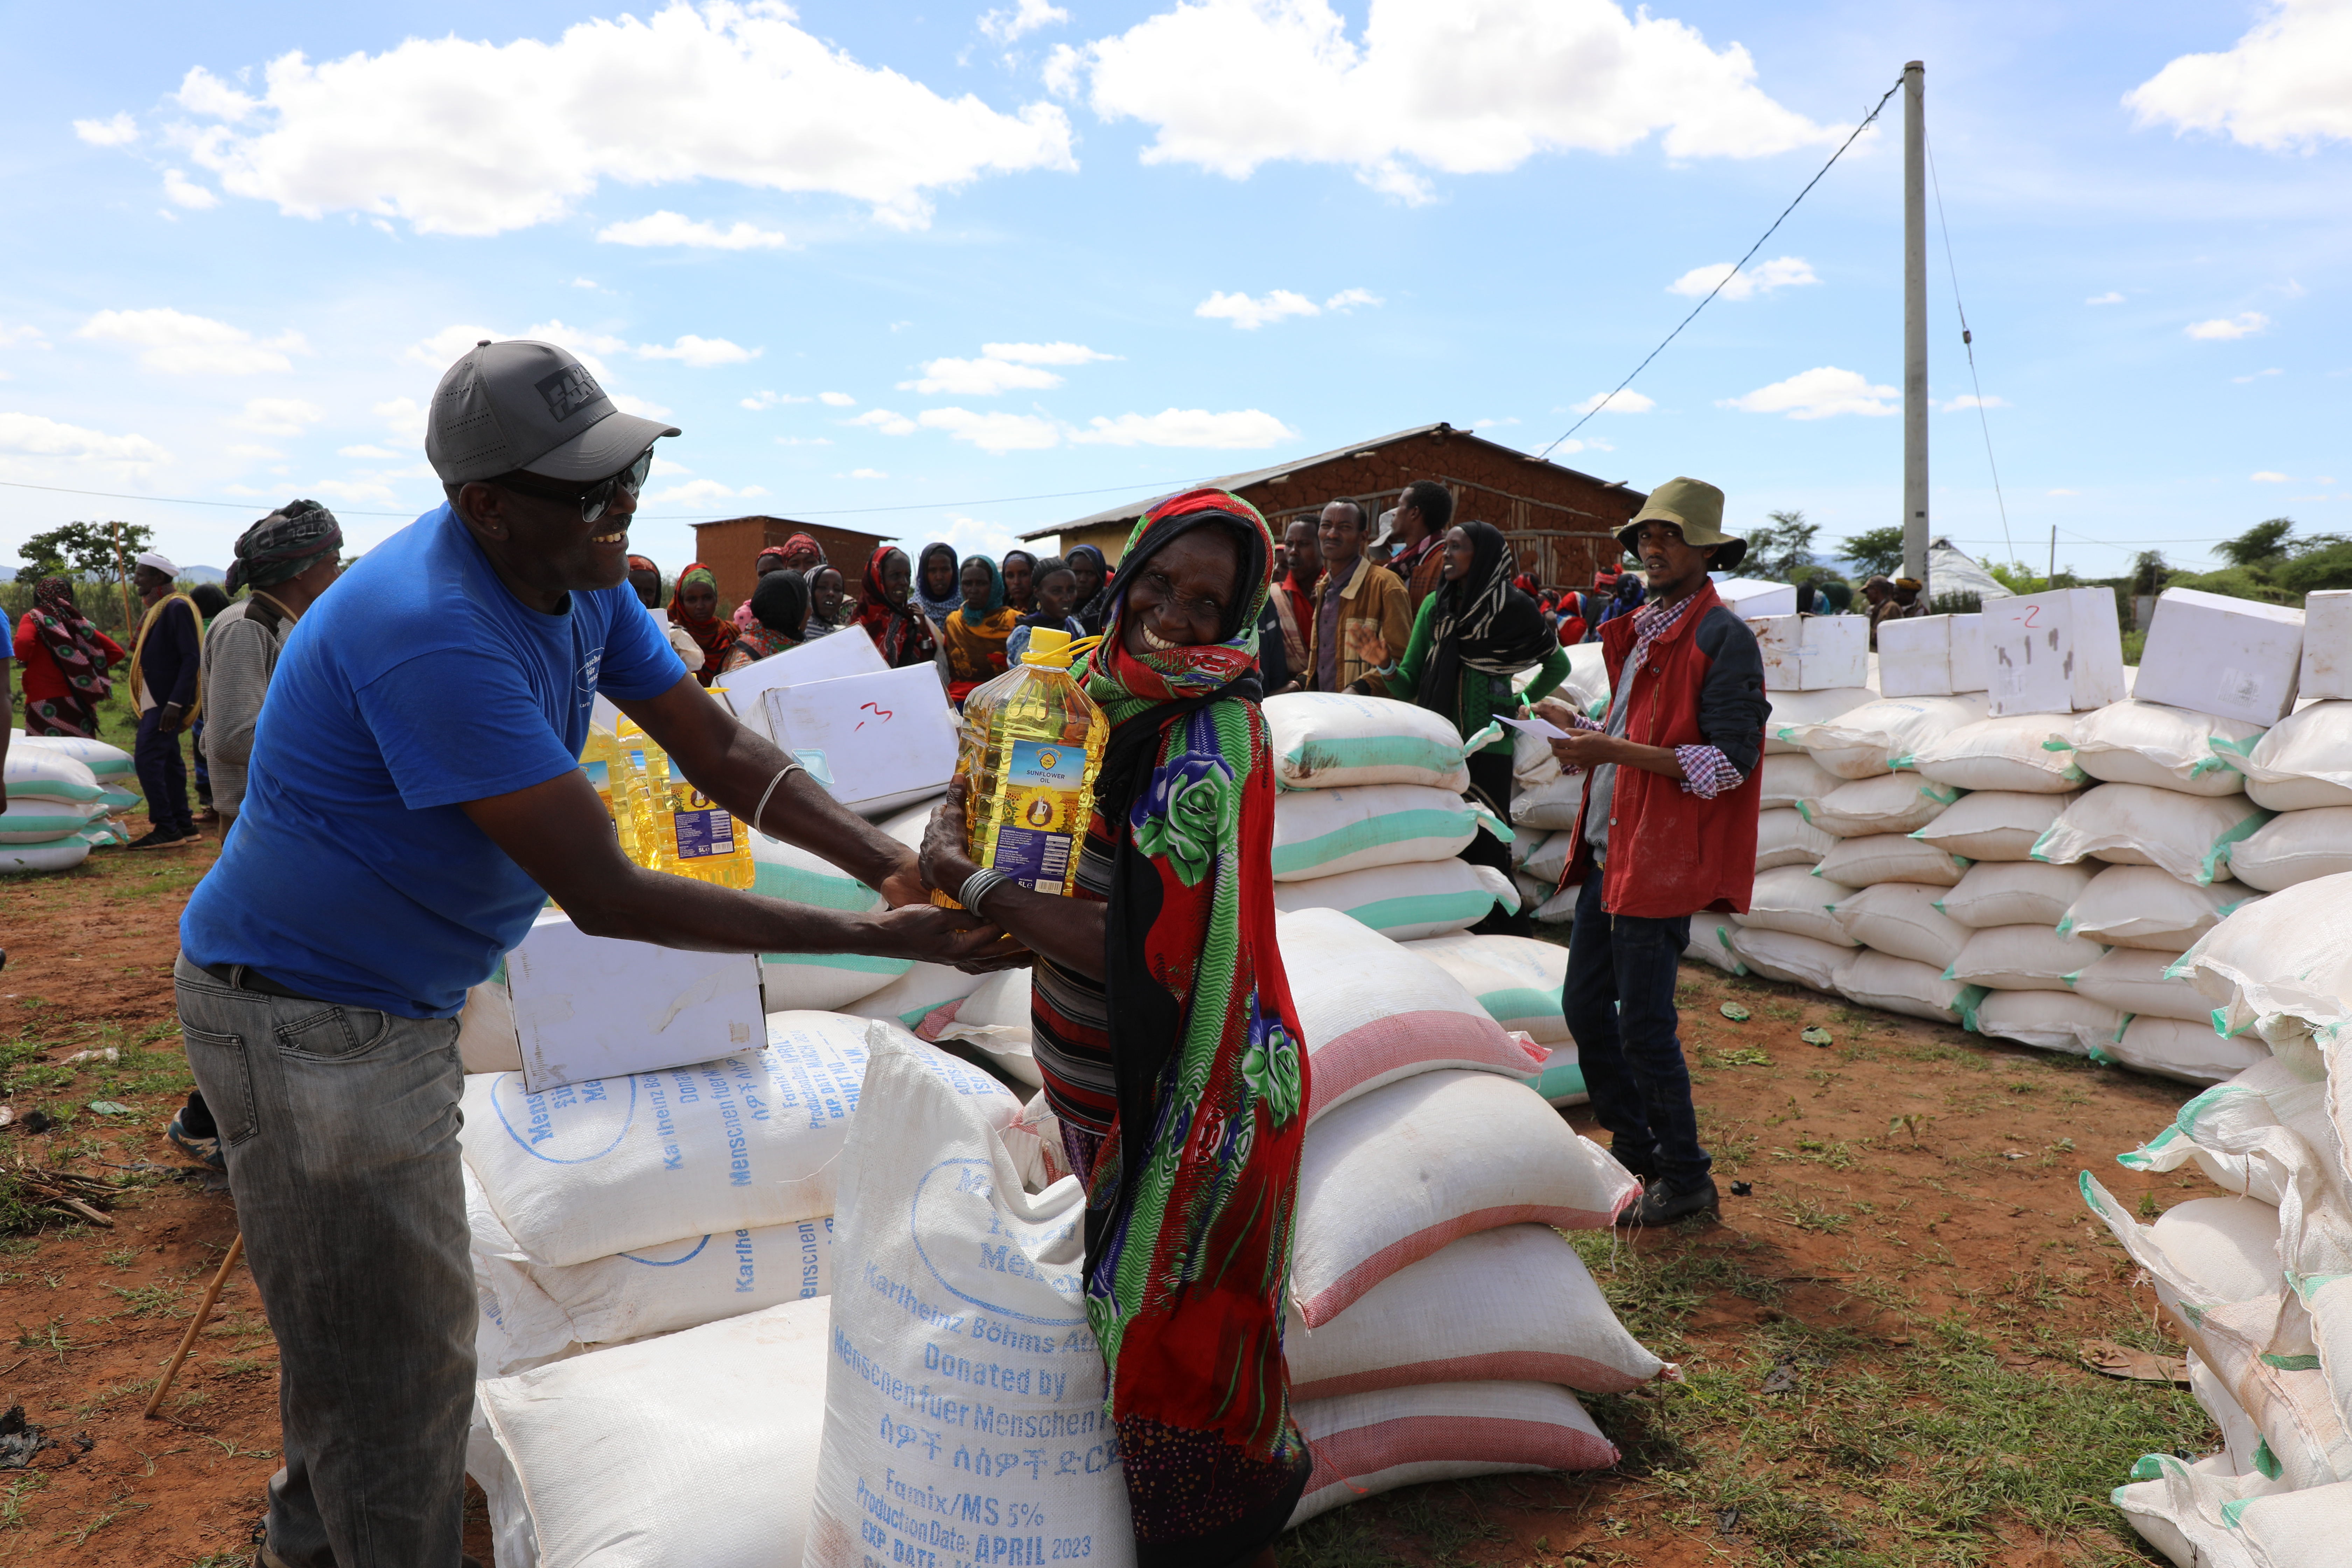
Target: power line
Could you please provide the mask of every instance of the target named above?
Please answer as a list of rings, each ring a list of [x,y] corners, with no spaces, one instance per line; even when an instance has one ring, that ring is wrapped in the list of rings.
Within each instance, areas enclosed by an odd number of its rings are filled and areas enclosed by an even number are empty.
[[[1618,393],[1622,391],[1739,272],[1859,136],[1877,118],[1884,106],[1904,84],[1898,79],[1821,169],[1716,286],[1615,388],[1597,401],[1570,429],[1535,455],[1538,460],[1548,458],[1549,453],[1598,414]]]
[[[1948,273],[1952,288],[1978,412],[1999,511],[2004,527],[2004,544],[2012,562],[2017,559],[1990,436],[1989,420],[1973,356],[1972,339],[1958,285],[1957,269],[1932,151],[1932,142],[1922,130],[1931,183],[1935,192],[1938,222],[1947,251]]]

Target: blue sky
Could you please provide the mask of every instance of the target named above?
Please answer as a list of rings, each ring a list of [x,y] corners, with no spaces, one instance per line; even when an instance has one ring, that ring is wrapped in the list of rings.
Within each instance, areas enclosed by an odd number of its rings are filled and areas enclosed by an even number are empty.
[[[672,569],[691,552],[688,521],[766,510],[979,544],[1164,487],[1441,418],[1538,448],[1629,371],[1764,227],[1913,57],[1927,61],[1928,124],[2008,510],[2004,540],[1938,232],[1931,230],[1934,527],[1980,556],[2046,558],[2104,575],[2149,544],[2200,564],[2214,541],[2283,511],[2312,530],[2350,530],[2352,0],[2256,5],[1658,4],[1646,15],[1601,0],[1240,0],[683,7],[635,10],[575,4],[2,9],[13,67],[0,145],[13,210],[0,248],[0,544],[76,517],[144,521],[183,563],[222,563],[244,524],[295,494],[326,500],[363,546],[436,501],[417,413],[450,357],[481,332],[553,335],[590,357],[615,394],[678,423],[633,538]],[[1683,472],[1723,485],[1735,525],[1798,506],[1834,539],[1899,517],[1900,98],[1733,283],[1560,460],[1642,488]]]

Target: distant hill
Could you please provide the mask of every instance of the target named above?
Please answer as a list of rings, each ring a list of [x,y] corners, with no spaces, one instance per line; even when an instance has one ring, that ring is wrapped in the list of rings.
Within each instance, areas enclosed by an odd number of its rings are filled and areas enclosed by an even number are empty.
[[[205,583],[224,584],[226,576],[225,570],[206,565],[193,565],[181,568],[180,574],[182,580],[201,584]]]

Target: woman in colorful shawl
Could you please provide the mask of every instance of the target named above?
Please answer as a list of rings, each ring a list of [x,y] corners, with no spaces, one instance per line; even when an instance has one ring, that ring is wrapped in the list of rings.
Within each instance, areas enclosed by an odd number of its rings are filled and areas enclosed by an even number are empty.
[[[938,664],[950,700],[960,708],[971,690],[1008,668],[1005,643],[1018,619],[1018,612],[1007,604],[1004,581],[995,563],[983,555],[974,555],[962,563],[961,573],[963,598],[960,606],[945,619],[939,640]]]
[[[1385,651],[1370,626],[1350,626],[1354,650],[1371,668],[1349,690],[1412,701],[1444,716],[1467,740],[1486,729],[1496,713],[1517,717],[1557,687],[1569,672],[1570,660],[1532,598],[1511,580],[1511,553],[1502,533],[1490,524],[1473,521],[1455,525],[1444,535],[1444,564],[1439,584],[1420,605],[1404,653],[1393,667],[1378,668]],[[1507,732],[1468,758],[1473,794],[1503,823],[1510,822],[1514,742]],[[1509,842],[1482,832],[1475,835],[1459,858],[1510,876]],[[1531,910],[1508,915],[1497,910],[1473,929],[1483,934],[1531,934]],[[1513,691],[1514,677],[1531,668],[1538,672],[1523,696]]]
[[[37,583],[33,605],[21,618],[12,639],[15,656],[23,668],[26,705],[24,725],[27,734],[97,738],[98,707],[111,692],[109,667],[127,664],[129,654],[79,612],[67,579],[47,576]]]
[[[733,622],[717,616],[718,592],[714,573],[703,563],[692,562],[677,577],[667,612],[670,622],[687,631],[706,658],[702,668],[695,672],[697,680],[706,688],[714,681],[726,650],[742,633]]]
[[[1076,672],[1113,724],[1081,850],[1076,897],[1054,897],[1009,881],[974,890],[975,910],[1034,951],[1033,1042],[1072,1167],[1087,1187],[1086,1306],[1105,1362],[1140,1568],[1213,1568],[1274,1563],[1273,1546],[1307,1482],[1313,1461],[1290,1412],[1282,1327],[1309,1071],[1276,942],[1270,869],[1275,791],[1266,726],[1258,704],[1257,640],[1274,545],[1262,517],[1239,497],[1202,489],[1163,500],[1139,521],[1114,581],[1107,636]],[[920,858],[926,880],[953,896],[977,869],[965,855],[964,786],[959,782],[930,822]]]
[[[935,627],[943,627],[948,617],[961,605],[959,561],[953,547],[940,541],[926,545],[920,552],[911,596]]]
[[[799,571],[787,569],[770,572],[760,579],[749,602],[753,613],[753,626],[740,632],[720,660],[718,668],[722,675],[799,645],[809,615],[811,597],[806,580]]]
[[[905,551],[886,544],[877,548],[867,562],[862,583],[863,597],[853,624],[863,626],[889,668],[895,668],[935,661],[936,643],[928,616],[911,602],[912,569]]]
[[[1094,544],[1082,544],[1073,547],[1065,558],[1077,583],[1072,613],[1084,627],[1086,635],[1100,635],[1108,612],[1108,581],[1110,574],[1104,552]]]
[[[1036,607],[1035,584],[1037,558],[1028,551],[1016,549],[1006,552],[1003,559],[1001,569],[1003,581],[1006,602],[1022,615],[1033,614]]]

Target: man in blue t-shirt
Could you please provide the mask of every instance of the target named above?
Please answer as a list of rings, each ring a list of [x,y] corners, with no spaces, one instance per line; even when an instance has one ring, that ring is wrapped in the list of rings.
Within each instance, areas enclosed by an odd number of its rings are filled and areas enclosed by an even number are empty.
[[[542,342],[482,342],[443,376],[431,409],[425,447],[449,500],[368,553],[298,624],[286,643],[257,727],[246,801],[219,859],[185,908],[174,979],[189,1062],[218,1129],[250,1266],[280,1348],[284,1467],[270,1481],[266,1568],[457,1568],[477,1310],[460,1173],[457,1015],[469,987],[488,980],[551,896],[583,931],[698,951],[868,954],[962,964],[1003,960],[1000,934],[969,915],[931,906],[910,850],[835,803],[801,766],[701,690],[627,583],[627,526],[656,440],[678,430],[619,411],[572,355]],[[622,854],[603,805],[576,763],[600,692],[667,750],[673,768],[740,820],[821,854],[884,894],[888,908],[866,914],[802,906],[638,868]]]

